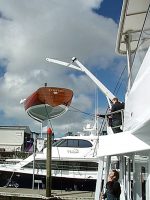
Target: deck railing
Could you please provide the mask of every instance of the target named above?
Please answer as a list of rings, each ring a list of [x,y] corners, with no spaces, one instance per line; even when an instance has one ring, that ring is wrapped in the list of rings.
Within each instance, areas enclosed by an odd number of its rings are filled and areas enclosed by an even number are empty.
[[[106,124],[106,126],[110,128],[111,126],[111,128],[114,133],[113,129],[114,130],[118,128],[122,131],[123,131],[124,123],[124,109],[122,109],[120,110],[109,113],[108,112],[105,116]],[[115,114],[119,114],[120,120],[118,117],[118,125],[115,125],[114,127],[113,122],[113,115]]]

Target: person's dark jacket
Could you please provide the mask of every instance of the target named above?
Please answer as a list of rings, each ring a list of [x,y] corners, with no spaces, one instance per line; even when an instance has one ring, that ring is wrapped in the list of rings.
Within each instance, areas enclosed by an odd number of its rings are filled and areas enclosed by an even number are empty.
[[[106,185],[106,191],[104,195],[104,198],[107,198],[107,200],[119,200],[120,198],[121,190],[120,183],[117,181],[112,181],[114,182],[111,181],[109,182],[107,182]]]
[[[116,103],[112,105],[111,112],[112,112],[118,111],[124,109],[124,103],[118,102],[116,102]],[[113,114],[112,113],[112,117],[115,121],[115,119],[121,119],[121,112],[117,112]]]

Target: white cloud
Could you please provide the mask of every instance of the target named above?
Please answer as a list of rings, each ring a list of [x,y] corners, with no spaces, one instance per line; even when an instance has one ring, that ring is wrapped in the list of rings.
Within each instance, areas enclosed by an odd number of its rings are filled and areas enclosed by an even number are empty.
[[[26,115],[23,108],[19,103],[20,99],[28,96],[35,90],[42,86],[46,81],[49,86],[64,87],[71,88],[74,92],[73,106],[80,108],[81,105],[81,110],[91,109],[93,105],[90,97],[93,93],[94,86],[87,76],[83,74],[76,76],[75,72],[70,70],[68,71],[54,64],[47,63],[45,60],[46,57],[50,57],[69,62],[74,55],[83,63],[88,64],[88,66],[97,66],[105,68],[113,60],[115,55],[114,51],[117,26],[113,20],[99,16],[92,12],[92,8],[99,7],[101,0],[78,0],[74,1],[66,0],[43,0],[21,0],[14,0],[10,1],[6,0],[0,0],[0,11],[2,12],[6,19],[0,18],[0,36],[1,40],[0,47],[0,59],[6,58],[8,60],[7,71],[5,75],[1,80],[1,88],[0,86],[1,98],[0,109],[5,111],[5,117],[12,117],[18,119],[21,124],[21,117],[24,124],[27,123],[34,129],[36,123]],[[57,130],[63,129],[65,125],[62,123],[70,124],[66,121],[71,117],[71,112],[69,112],[60,118],[55,120]],[[74,122],[70,122],[71,126],[77,128],[81,122],[80,115],[72,114]]]

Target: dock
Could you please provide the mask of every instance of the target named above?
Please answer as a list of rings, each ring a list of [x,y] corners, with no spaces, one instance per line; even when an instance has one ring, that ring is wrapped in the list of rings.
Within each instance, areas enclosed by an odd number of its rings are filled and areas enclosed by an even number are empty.
[[[0,200],[26,200],[24,199],[33,200],[40,200],[44,199],[57,200],[94,200],[94,192],[84,191],[74,191],[56,190],[52,190],[51,193],[51,197],[46,197],[46,190],[44,189],[34,189],[16,188],[9,187],[9,188],[4,187],[0,187]]]

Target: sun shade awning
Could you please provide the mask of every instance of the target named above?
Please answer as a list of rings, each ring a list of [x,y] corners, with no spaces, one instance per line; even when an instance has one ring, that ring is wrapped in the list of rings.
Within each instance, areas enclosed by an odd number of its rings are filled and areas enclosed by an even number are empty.
[[[128,132],[123,132],[115,134],[100,136],[99,139],[99,144],[98,157],[100,157],[110,155],[115,155],[127,153],[138,151],[141,151],[150,149],[150,146],[146,144],[142,141],[130,133]]]
[[[142,31],[144,22],[146,17],[150,2],[149,0],[124,0],[122,8],[119,26],[117,38],[116,48],[116,52],[122,54],[126,54],[126,47],[125,40],[125,36],[129,31],[131,34],[132,39],[131,44],[131,51],[133,52],[136,50],[141,31]]]

